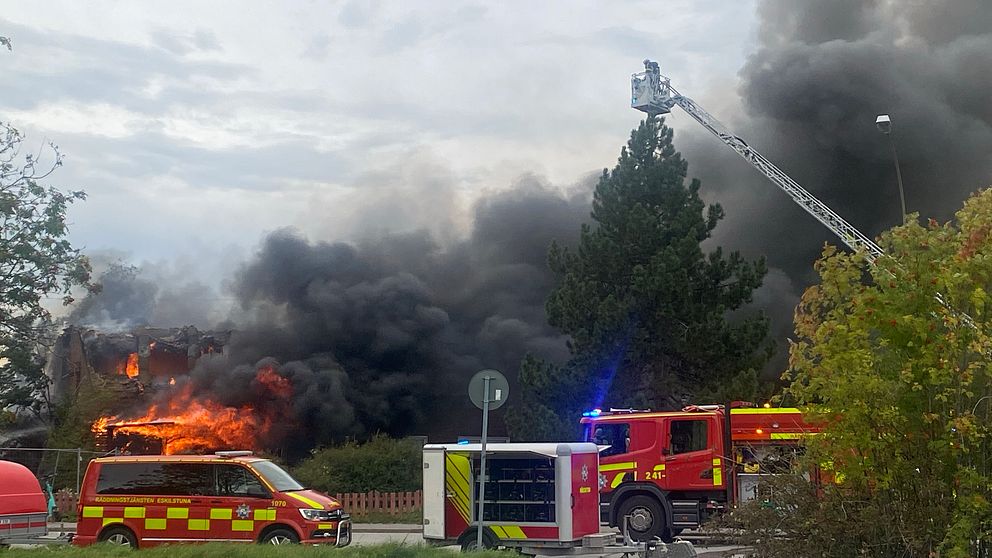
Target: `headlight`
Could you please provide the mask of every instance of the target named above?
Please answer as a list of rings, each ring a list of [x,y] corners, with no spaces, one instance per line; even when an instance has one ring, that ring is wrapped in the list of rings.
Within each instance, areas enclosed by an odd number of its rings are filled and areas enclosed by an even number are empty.
[[[336,520],[342,517],[344,511],[340,508],[332,510],[323,510],[304,508],[299,509],[299,511],[304,518],[311,521],[327,521]]]

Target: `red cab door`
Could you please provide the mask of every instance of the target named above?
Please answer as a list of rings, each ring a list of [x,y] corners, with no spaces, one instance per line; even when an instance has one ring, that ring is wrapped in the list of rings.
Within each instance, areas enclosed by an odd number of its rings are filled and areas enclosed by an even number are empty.
[[[229,540],[252,540],[256,538],[259,525],[264,518],[260,517],[270,505],[273,497],[251,470],[239,464],[214,464],[217,484],[217,495],[211,498],[210,523],[214,537]]]
[[[673,490],[714,490],[724,487],[722,475],[720,456],[716,449],[719,442],[715,416],[701,416],[697,418],[675,418],[667,420],[665,426],[665,437],[666,443],[662,450],[665,469],[664,487]]]

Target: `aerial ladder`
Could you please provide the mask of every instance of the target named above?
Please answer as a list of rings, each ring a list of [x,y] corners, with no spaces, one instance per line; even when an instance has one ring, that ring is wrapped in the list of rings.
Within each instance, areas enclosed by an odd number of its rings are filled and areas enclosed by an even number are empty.
[[[733,134],[721,123],[691,99],[681,94],[671,86],[670,79],[661,75],[658,63],[644,59],[645,70],[632,75],[631,83],[632,93],[631,106],[652,116],[670,113],[674,106],[679,106],[690,116],[737,153],[782,190],[801,207],[835,234],[850,248],[856,252],[861,251],[870,266],[885,254],[878,245],[805,189],[741,138]],[[934,298],[970,328],[977,329],[975,322],[968,314],[957,311],[951,307],[942,294],[937,293]]]
[[[674,106],[679,106],[690,116],[732,149],[782,190],[801,207],[835,234],[854,251],[862,251],[870,264],[885,254],[873,240],[862,233],[796,182],[738,136],[733,134],[721,123],[691,99],[681,94],[671,86],[670,79],[661,75],[658,63],[645,59],[645,71],[633,75],[631,80],[632,94],[631,106],[652,116],[670,113]]]

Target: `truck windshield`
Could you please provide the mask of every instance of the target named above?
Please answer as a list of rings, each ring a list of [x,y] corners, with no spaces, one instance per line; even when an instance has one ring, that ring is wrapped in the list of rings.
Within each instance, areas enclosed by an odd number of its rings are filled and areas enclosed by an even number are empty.
[[[284,492],[291,491],[304,490],[303,486],[280,467],[270,461],[255,461],[250,464],[252,468],[260,475],[277,491]]]

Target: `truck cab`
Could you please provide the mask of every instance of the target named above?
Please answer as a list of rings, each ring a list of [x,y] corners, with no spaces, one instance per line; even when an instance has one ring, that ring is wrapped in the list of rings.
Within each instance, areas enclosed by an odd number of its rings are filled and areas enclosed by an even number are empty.
[[[736,501],[748,498],[735,493],[739,488],[738,475],[746,472],[755,476],[765,473],[751,457],[763,454],[763,448],[788,446],[787,453],[798,447],[801,437],[818,429],[803,422],[798,409],[744,407],[732,408],[729,416],[720,405],[689,406],[680,411],[658,412],[629,410],[591,411],[584,414],[582,421],[585,441],[592,442],[601,448],[599,476],[601,521],[620,528],[624,517],[629,517],[629,531],[636,540],[649,540],[657,537],[668,541],[684,529],[695,528]]]

